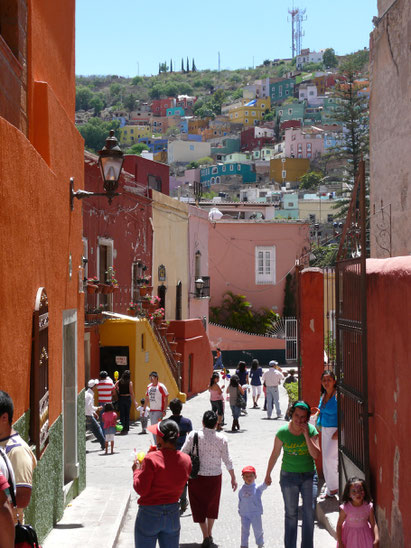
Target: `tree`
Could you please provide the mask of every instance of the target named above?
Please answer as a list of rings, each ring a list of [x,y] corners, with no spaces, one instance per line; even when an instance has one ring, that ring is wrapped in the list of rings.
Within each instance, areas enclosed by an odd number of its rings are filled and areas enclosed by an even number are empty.
[[[188,73],[190,72],[189,65],[189,60],[187,55],[186,70],[187,74]]]
[[[110,130],[114,128],[116,137],[119,139],[118,129],[121,123],[117,120],[106,122],[104,122],[101,118],[93,117],[85,124],[78,127],[78,130],[85,140],[85,148],[90,151],[95,152],[102,149]]]
[[[135,86],[139,85],[143,83],[143,78],[139,76],[134,76],[131,82],[131,85]]]
[[[93,93],[88,87],[84,86],[78,86],[76,90],[76,102],[75,100],[76,106],[75,105],[76,111],[82,109],[87,110],[94,107],[90,104],[93,97]]]
[[[184,65],[184,61],[182,57],[181,64],[181,72],[184,73],[185,73]]]
[[[333,48],[328,48],[324,51],[323,58],[323,63],[326,69],[327,68],[334,68],[338,66],[338,61]]]
[[[159,74],[162,73],[166,73],[168,71],[169,67],[168,67],[166,62],[162,62],[164,63],[159,63]]]
[[[270,65],[270,61],[271,60],[267,59],[263,61],[263,65],[265,66],[269,66]]]
[[[173,66],[172,59],[170,59],[170,71],[172,74],[173,70]]]
[[[317,190],[321,183],[323,178],[323,174],[319,172],[313,171],[309,171],[299,178],[300,183],[299,188],[301,190]]]
[[[192,72],[196,72],[197,71],[194,59],[193,57],[192,62]]]
[[[130,94],[129,95],[129,96],[124,99],[124,105],[127,110],[131,111],[134,109],[136,102],[136,98],[134,95]]]
[[[101,110],[105,107],[104,102],[100,94],[94,94],[90,102],[90,107],[95,109],[94,110],[94,116],[99,116],[101,112]]]
[[[118,83],[112,83],[110,86],[110,95],[113,97],[118,97],[120,94],[122,90],[122,86]]]
[[[369,144],[369,127],[368,98],[359,92],[364,85],[356,79],[359,75],[355,68],[355,64],[350,60],[342,65],[342,73],[347,80],[336,86],[334,96],[337,102],[337,109],[335,113],[335,119],[343,125],[342,137],[339,142],[332,150],[328,158],[339,161],[344,166],[344,173],[342,180],[351,193],[358,170],[361,157],[368,158]],[[337,212],[336,218],[344,218],[348,208],[349,199],[342,198],[336,206]]]
[[[143,151],[145,150],[149,150],[149,148],[146,144],[142,143],[136,143],[129,148],[125,150],[125,153],[128,154],[132,154],[140,156]]]
[[[149,93],[149,97],[152,99],[159,99],[165,94],[163,85],[156,84],[150,89]]]

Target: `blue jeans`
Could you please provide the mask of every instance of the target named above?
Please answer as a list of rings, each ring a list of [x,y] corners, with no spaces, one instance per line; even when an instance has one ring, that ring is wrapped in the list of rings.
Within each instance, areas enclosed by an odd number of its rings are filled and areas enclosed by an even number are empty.
[[[230,405],[232,413],[233,419],[235,420],[239,418],[241,413],[241,407],[240,407],[236,405]]]
[[[120,394],[119,399],[119,405],[120,421],[123,427],[123,431],[129,431],[130,407],[131,409],[131,397],[129,396],[121,396]]]
[[[105,449],[105,438],[102,430],[99,423],[97,421],[94,417],[95,416],[86,416],[86,428],[92,432],[100,444],[102,449]]]
[[[135,548],[155,548],[158,539],[160,548],[179,548],[180,527],[179,510],[179,503],[172,504],[147,506],[139,506],[137,517],[135,523],[134,535],[135,541]]]
[[[241,516],[241,547],[248,547],[249,540],[250,526],[252,526],[254,533],[256,544],[259,546],[264,544],[264,537],[262,525],[262,515],[258,513],[251,513],[246,516]]]
[[[280,484],[283,496],[285,509],[285,529],[284,544],[285,548],[296,548],[297,539],[298,511],[299,494],[301,493],[303,502],[302,537],[301,548],[313,548],[314,519],[316,500],[318,485],[318,477],[316,472],[297,473],[281,470],[280,480]]]
[[[281,415],[281,411],[279,403],[279,391],[278,386],[274,387],[275,386],[268,386],[266,387],[267,409],[267,414],[268,418],[271,418],[272,413],[273,409],[273,404],[275,404],[277,415]]]

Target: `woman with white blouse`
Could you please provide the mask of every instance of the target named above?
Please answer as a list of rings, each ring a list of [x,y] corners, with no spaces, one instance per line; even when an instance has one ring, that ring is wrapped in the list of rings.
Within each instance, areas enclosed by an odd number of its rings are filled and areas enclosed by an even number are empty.
[[[199,523],[203,536],[202,548],[212,546],[212,529],[215,521],[218,517],[222,476],[222,461],[231,477],[231,484],[234,492],[237,488],[237,483],[231,458],[229,454],[227,438],[222,434],[216,432],[217,416],[213,411],[206,411],[203,416],[203,427],[198,433],[198,445],[200,464],[199,472],[197,478],[188,480],[188,490],[193,519],[194,523]],[[195,432],[193,430],[187,437],[181,451],[188,454],[192,451]]]

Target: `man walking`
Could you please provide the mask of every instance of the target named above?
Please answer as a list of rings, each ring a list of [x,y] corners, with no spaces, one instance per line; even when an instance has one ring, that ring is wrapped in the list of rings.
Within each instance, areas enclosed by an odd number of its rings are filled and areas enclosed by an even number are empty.
[[[149,415],[150,417],[150,422],[152,425],[162,420],[165,415],[168,404],[168,396],[169,394],[165,385],[159,382],[157,371],[152,371],[149,376],[150,382],[147,387],[145,406],[149,405],[150,411]]]
[[[112,403],[112,393],[115,385],[105,370],[101,371],[99,376],[99,380],[96,386],[98,394],[98,404],[101,408],[100,417],[100,425],[104,435],[104,429],[102,419],[102,414],[104,411],[104,407],[106,403]]]
[[[12,465],[15,477],[17,511],[21,522],[23,515],[23,509],[29,505],[32,491],[32,482],[34,469],[37,463],[35,456],[28,445],[12,427],[14,408],[13,402],[8,393],[0,390],[0,445],[4,450]]]
[[[105,438],[101,427],[97,421],[97,411],[102,410],[98,407],[94,406],[94,390],[93,390],[98,383],[98,380],[94,379],[90,379],[88,383],[88,388],[85,394],[85,406],[86,424],[86,428],[92,432],[100,444],[102,449],[105,450]]]
[[[281,418],[281,411],[279,401],[279,387],[280,383],[283,378],[283,375],[278,365],[278,361],[273,360],[269,362],[269,368],[263,375],[263,381],[266,387],[267,407],[267,418],[271,419],[273,408],[273,404],[275,405],[277,414],[277,418]]]

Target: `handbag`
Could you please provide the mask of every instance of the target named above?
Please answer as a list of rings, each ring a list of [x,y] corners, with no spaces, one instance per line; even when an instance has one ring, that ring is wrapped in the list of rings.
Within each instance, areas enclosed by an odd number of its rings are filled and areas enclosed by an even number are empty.
[[[33,548],[41,548],[39,544],[36,532],[32,526],[25,524],[21,524],[17,516],[17,523],[15,526],[15,547],[26,548],[30,547]],[[15,489],[12,478],[13,477],[7,461],[4,457],[3,453],[0,451],[1,456],[2,456],[7,468],[8,472],[8,482],[10,486],[10,494],[14,508],[17,508],[17,505],[15,495]]]
[[[199,472],[200,466],[199,450],[198,443],[198,435],[197,431],[194,435],[193,444],[192,451],[191,449],[190,455],[192,466],[190,477],[190,479],[194,479],[197,478]]]
[[[245,399],[242,394],[238,391],[237,394],[236,406],[240,407],[242,409],[246,409],[246,403]]]

